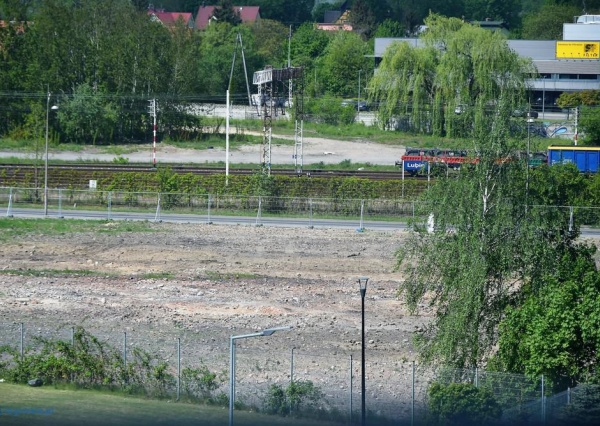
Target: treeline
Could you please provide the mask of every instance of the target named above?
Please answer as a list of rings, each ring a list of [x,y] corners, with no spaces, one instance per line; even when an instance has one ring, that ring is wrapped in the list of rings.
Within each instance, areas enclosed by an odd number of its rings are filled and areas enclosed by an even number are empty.
[[[501,19],[508,23],[514,11],[523,11],[523,22],[530,16],[551,16],[539,8],[554,7],[551,17],[561,16],[560,23],[572,20],[573,1],[507,1],[481,0],[429,1],[392,1],[358,0],[347,2],[356,32],[341,31],[334,33],[316,30],[311,21],[319,21],[324,10],[340,8],[339,2],[285,1],[281,0],[235,1],[239,5],[259,4],[263,18],[255,24],[216,23],[204,31],[192,31],[182,24],[169,28],[150,20],[147,13],[148,1],[114,0],[105,1],[83,0],[0,0],[0,17],[5,23],[0,28],[0,136],[16,139],[43,140],[47,123],[51,140],[76,143],[124,143],[148,140],[152,133],[152,118],[149,113],[149,100],[158,99],[160,119],[159,127],[163,136],[176,139],[197,137],[202,124],[189,106],[210,102],[224,102],[225,92],[229,86],[235,103],[248,104],[246,78],[267,65],[286,66],[289,57],[293,65],[304,67],[303,93],[306,97],[305,110],[306,114],[320,114],[326,122],[332,109],[336,124],[352,121],[353,114],[346,120],[339,106],[339,98],[365,96],[374,67],[372,37],[409,35],[430,11],[475,19]],[[160,3],[167,10],[197,12],[200,1],[172,1]],[[242,41],[248,76],[244,75],[239,46],[235,43],[239,32]],[[515,36],[525,35],[518,21],[510,29]],[[600,0],[586,2],[587,13],[600,5]],[[234,52],[238,55],[230,84]],[[322,98],[338,100],[323,103]]]
[[[44,139],[46,122],[50,123],[50,139],[58,137],[61,142],[88,143],[120,143],[146,139],[153,126],[149,111],[149,100],[158,99],[161,131],[172,138],[189,137],[191,130],[200,128],[201,122],[186,106],[203,102],[223,102],[228,87],[238,32],[243,42],[245,60],[250,80],[253,73],[269,64],[285,66],[290,48],[294,65],[307,66],[307,89],[313,93],[326,93],[337,96],[356,92],[359,70],[364,70],[363,79],[372,68],[371,61],[364,56],[372,51],[369,44],[354,33],[331,34],[316,30],[308,24],[295,29],[289,46],[289,28],[276,21],[262,20],[254,25],[233,25],[226,23],[213,24],[205,31],[191,31],[182,24],[169,28],[151,21],[145,11],[140,11],[128,0],[66,2],[62,0],[49,0],[40,4],[26,22],[3,26],[0,30],[0,44],[4,61],[0,61],[0,135],[21,139]],[[246,78],[238,45],[231,87],[235,103],[248,104]]]

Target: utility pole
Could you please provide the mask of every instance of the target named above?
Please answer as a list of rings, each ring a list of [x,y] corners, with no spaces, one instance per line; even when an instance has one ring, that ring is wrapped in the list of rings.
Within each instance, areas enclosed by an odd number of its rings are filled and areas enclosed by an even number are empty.
[[[157,130],[157,104],[156,99],[153,99],[148,102],[150,102],[149,109],[149,113],[153,118],[153,155],[152,160],[153,166],[155,169],[157,165],[156,158],[156,152]]]

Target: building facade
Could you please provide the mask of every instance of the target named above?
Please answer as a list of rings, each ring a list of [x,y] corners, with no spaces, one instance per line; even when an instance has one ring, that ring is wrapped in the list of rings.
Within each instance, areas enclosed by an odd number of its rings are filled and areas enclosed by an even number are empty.
[[[588,90],[600,90],[600,15],[585,15],[578,18],[575,23],[563,25],[563,40],[508,40],[508,46],[522,57],[530,58],[538,71],[538,75],[531,78],[528,83],[531,89],[530,98],[533,105],[538,109],[553,108],[556,100],[561,93]],[[417,38],[375,38],[374,57],[377,65],[390,44],[394,42],[406,42],[417,48],[423,43]]]

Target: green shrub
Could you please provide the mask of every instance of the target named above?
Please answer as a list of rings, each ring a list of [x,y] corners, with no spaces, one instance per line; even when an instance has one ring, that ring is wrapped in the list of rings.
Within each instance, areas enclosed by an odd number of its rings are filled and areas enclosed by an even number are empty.
[[[501,418],[502,410],[500,406],[489,389],[476,387],[472,384],[456,383],[445,385],[438,383],[433,383],[428,390],[430,412],[438,424],[451,425],[470,425],[489,424]]]
[[[274,414],[286,416],[292,412],[305,415],[314,415],[321,407],[318,405],[324,403],[323,394],[320,389],[313,384],[312,381],[297,381],[290,384],[285,390],[279,385],[271,385],[268,392],[266,400],[264,404],[264,411],[269,414]]]
[[[579,385],[572,394],[571,403],[564,408],[558,415],[559,424],[574,426],[584,426],[600,424],[600,385],[590,384]]]

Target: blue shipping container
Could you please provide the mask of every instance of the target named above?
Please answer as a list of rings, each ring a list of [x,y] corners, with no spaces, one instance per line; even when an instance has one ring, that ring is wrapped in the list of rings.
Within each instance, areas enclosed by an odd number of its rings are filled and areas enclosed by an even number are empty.
[[[600,160],[600,147],[561,146],[550,146],[548,149],[548,165],[573,163],[577,167],[579,171],[587,173],[597,173],[599,168]]]

